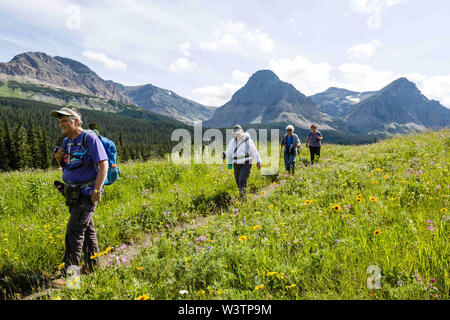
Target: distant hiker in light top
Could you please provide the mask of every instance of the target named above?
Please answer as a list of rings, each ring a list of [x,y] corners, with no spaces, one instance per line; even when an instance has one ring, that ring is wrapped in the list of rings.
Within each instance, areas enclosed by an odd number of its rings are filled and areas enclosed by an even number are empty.
[[[285,168],[288,173],[295,174],[295,162],[297,153],[297,149],[301,147],[300,139],[294,132],[294,128],[292,125],[288,125],[286,128],[287,133],[283,135],[281,140],[281,144],[284,148],[284,156]]]
[[[229,143],[226,150],[223,154],[223,159],[229,158],[229,163],[233,163],[235,179],[239,189],[240,198],[245,200],[246,196],[247,183],[252,167],[252,157],[256,160],[258,169],[261,169],[261,162],[259,154],[253,141],[248,133],[244,133],[243,129],[238,125],[233,127],[234,133],[234,138]]]
[[[317,125],[312,123],[311,128],[311,132],[308,133],[306,140],[306,147],[310,146],[309,147],[311,158],[311,164],[313,164],[315,159],[320,157],[321,142],[323,138],[321,132],[317,130]]]
[[[63,141],[62,147],[55,153],[56,162],[62,167],[66,204],[69,208],[70,217],[66,227],[64,265],[62,272],[64,276],[69,266],[79,266],[82,250],[84,253],[84,257],[87,269],[91,272],[98,259],[91,259],[92,254],[99,253],[98,249],[96,233],[94,228],[93,217],[97,204],[101,199],[108,169],[108,158],[101,140],[93,133],[84,132],[80,114],[68,108],[51,111],[52,116],[58,119],[58,124],[62,134],[67,136]],[[60,278],[51,283],[57,285],[65,285],[64,279]],[[87,156],[82,155],[87,151]]]

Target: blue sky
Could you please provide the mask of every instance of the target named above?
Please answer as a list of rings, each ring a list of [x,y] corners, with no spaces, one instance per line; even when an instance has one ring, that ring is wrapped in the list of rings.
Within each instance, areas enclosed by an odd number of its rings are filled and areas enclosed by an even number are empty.
[[[302,93],[309,95],[323,91],[331,85],[357,91],[378,90],[398,77],[405,76],[416,84],[428,98],[437,99],[450,109],[450,3],[446,0],[297,0],[293,1],[257,0],[234,1],[198,0],[145,1],[133,0],[85,1],[51,0],[30,1],[20,0],[9,1],[0,0],[0,62],[7,62],[17,54],[30,51],[40,51],[77,60],[87,65],[104,79],[116,81],[126,85],[137,85],[151,83],[207,105],[220,106],[230,99],[235,91],[245,84],[251,74],[261,69],[271,69],[284,81],[290,82]]]

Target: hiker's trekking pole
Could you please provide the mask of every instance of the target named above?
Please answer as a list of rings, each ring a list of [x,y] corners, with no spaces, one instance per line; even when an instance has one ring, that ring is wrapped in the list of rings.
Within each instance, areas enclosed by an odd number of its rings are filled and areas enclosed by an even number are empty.
[[[219,180],[220,174],[222,170],[223,162],[222,162],[220,166],[218,176],[215,187],[214,192],[216,192],[217,185]]]

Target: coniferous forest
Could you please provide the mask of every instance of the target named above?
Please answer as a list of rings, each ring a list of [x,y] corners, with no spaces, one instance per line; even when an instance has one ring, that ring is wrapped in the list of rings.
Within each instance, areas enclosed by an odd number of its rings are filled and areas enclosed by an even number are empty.
[[[29,169],[46,169],[52,166],[56,166],[52,152],[53,147],[61,144],[64,137],[58,127],[56,120],[50,116],[50,112],[61,108],[60,106],[36,101],[13,98],[0,97],[0,171],[5,171]],[[136,161],[162,157],[171,151],[172,147],[178,143],[170,141],[172,131],[178,128],[184,128],[192,132],[191,127],[164,116],[146,111],[140,111],[126,110],[119,113],[109,113],[84,109],[80,111],[85,129],[96,129],[102,135],[107,137],[115,142],[119,161],[135,160]]]

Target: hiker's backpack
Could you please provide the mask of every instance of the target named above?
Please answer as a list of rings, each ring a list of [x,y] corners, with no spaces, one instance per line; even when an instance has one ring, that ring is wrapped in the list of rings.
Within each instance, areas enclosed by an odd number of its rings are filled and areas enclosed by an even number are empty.
[[[86,136],[88,133],[92,133],[96,134],[98,138],[99,138],[103,145],[108,158],[108,170],[106,179],[104,185],[109,185],[117,181],[119,177],[120,173],[119,169],[118,169],[116,160],[117,154],[115,143],[109,139],[105,137],[101,136],[97,130],[84,130],[82,134],[81,143],[82,148],[84,149],[84,152],[81,157],[82,160],[85,156],[89,156],[89,151],[86,142]],[[67,144],[67,138],[63,141],[63,148],[66,149],[65,144]]]

